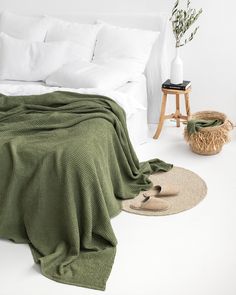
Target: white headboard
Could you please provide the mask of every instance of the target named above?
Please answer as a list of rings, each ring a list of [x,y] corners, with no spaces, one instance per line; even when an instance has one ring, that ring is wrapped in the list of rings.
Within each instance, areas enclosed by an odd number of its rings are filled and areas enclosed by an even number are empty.
[[[63,15],[59,14],[55,15],[50,15],[52,16],[70,21],[82,23],[92,23],[99,19],[110,23],[116,25],[136,28],[149,30],[160,31],[161,33],[157,43],[154,45],[152,53],[145,73],[147,78],[148,94],[148,119],[149,123],[153,123],[157,122],[159,112],[161,97],[161,85],[163,81],[167,79],[169,71],[168,42],[168,17],[165,13],[151,14],[121,14],[82,13],[78,14],[71,14]]]
[[[166,15],[164,13],[156,14],[139,14],[135,13],[117,14],[111,13],[107,14],[95,13],[80,13],[76,14],[57,14],[53,16],[67,20],[82,23],[94,23],[98,18],[116,25],[125,26],[149,30],[161,30],[163,23],[163,16],[165,19]]]

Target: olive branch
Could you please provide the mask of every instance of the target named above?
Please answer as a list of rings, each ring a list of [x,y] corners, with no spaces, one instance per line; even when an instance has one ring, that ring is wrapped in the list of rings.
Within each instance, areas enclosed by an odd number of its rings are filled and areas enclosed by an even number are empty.
[[[190,0],[187,0],[187,4],[186,9],[180,9],[179,6],[180,0],[177,0],[172,10],[172,14],[170,18],[170,20],[172,23],[172,28],[176,41],[176,47],[180,47],[185,45],[193,39],[199,28],[199,26],[195,28],[187,38],[182,42],[182,40],[186,33],[193,24],[197,21],[203,10],[202,9],[198,10],[190,8]]]

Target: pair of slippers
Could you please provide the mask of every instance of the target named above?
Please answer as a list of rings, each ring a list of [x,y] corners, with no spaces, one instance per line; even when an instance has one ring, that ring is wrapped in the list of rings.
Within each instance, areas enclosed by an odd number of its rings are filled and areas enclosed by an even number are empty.
[[[150,195],[143,194],[144,198],[138,205],[130,205],[130,208],[134,210],[149,211],[159,212],[168,210],[170,207],[170,205],[168,201],[161,199],[161,197],[176,196],[179,194],[179,187],[178,187],[174,185],[168,185],[168,187],[164,187],[159,185],[155,185],[152,189],[148,191]]]

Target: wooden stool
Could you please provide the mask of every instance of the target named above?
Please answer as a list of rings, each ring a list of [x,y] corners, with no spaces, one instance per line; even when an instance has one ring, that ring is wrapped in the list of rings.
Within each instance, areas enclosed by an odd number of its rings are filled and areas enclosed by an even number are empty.
[[[190,109],[189,94],[191,91],[191,87],[187,88],[189,89],[184,90],[166,89],[162,88],[163,95],[162,100],[161,111],[159,121],[156,132],[153,138],[158,139],[160,135],[163,125],[165,119],[172,119],[172,118],[176,120],[176,126],[180,128],[180,119],[183,119],[188,120],[188,119],[190,115]],[[167,97],[168,94],[175,95],[176,97],[176,110],[174,114],[166,115],[165,114],[166,107]],[[185,97],[185,101],[186,115],[182,115],[180,112],[180,95],[182,95],[182,93]]]

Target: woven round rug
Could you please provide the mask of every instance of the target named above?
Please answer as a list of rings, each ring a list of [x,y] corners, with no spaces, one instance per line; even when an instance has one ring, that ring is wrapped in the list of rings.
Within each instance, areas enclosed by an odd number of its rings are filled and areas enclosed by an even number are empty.
[[[156,216],[160,216],[174,214],[190,209],[196,206],[199,202],[203,200],[207,193],[207,186],[203,179],[199,177],[196,173],[186,169],[178,167],[173,167],[170,171],[161,173],[151,174],[150,179],[154,185],[159,185],[168,187],[168,184],[177,185],[180,189],[179,195],[173,196],[163,197],[161,198],[169,202],[170,206],[168,210],[160,212],[135,210],[130,208],[131,204],[138,206],[143,199],[143,194],[148,195],[150,191],[142,191],[138,196],[133,199],[122,201],[122,210],[130,213],[142,215]]]

